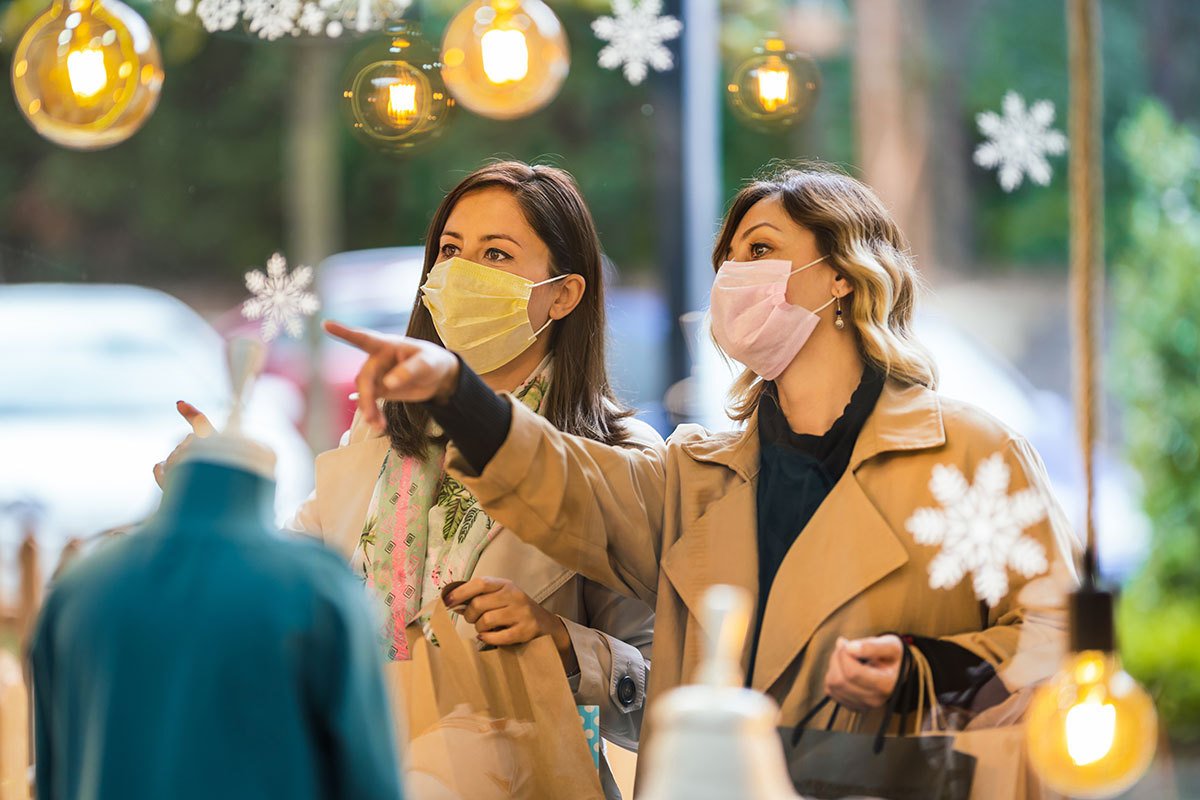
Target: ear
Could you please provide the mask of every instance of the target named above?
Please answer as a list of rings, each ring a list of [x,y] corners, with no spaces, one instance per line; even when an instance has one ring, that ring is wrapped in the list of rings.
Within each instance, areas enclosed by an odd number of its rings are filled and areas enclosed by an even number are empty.
[[[849,295],[853,292],[853,288],[844,275],[837,274],[834,279],[832,287],[832,293],[834,297],[841,299]]]
[[[556,296],[549,309],[549,315],[551,319],[560,320],[564,318],[574,310],[580,303],[586,290],[586,281],[583,276],[576,274],[570,274],[559,282]]]

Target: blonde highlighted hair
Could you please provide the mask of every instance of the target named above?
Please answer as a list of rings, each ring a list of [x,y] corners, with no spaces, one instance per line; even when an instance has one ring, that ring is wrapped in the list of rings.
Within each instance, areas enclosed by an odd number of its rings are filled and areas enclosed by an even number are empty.
[[[916,338],[913,331],[914,308],[921,281],[904,236],[881,201],[868,186],[830,166],[818,163],[807,163],[777,169],[748,183],[732,200],[712,253],[714,271],[726,260],[735,231],[749,209],[763,199],[778,198],[791,219],[814,234],[820,253],[854,290],[844,301],[848,331],[855,335],[862,358],[890,378],[906,384],[936,388],[937,372],[932,356]],[[730,388],[729,412],[732,419],[743,422],[753,416],[765,386],[761,377],[746,369]]]

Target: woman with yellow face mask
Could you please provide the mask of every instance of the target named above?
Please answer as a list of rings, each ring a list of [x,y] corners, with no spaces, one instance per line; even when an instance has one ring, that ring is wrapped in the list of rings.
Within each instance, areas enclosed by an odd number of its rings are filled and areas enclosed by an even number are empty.
[[[315,492],[293,518],[291,528],[320,538],[343,553],[384,602],[383,648],[391,659],[407,659],[406,625],[448,586],[462,582],[453,592],[460,632],[493,646],[515,645],[546,634],[555,642],[578,705],[600,705],[603,737],[636,750],[650,665],[653,613],[643,602],[618,595],[558,564],[493,520],[464,486],[444,471],[445,443],[423,404],[383,403],[384,428],[375,431],[358,414],[338,448],[317,456]],[[514,162],[488,164],[467,177],[446,196],[430,222],[421,287],[406,334],[442,345],[458,354],[492,390],[511,393],[524,406],[562,431],[618,446],[649,449],[661,447],[661,437],[617,404],[606,375],[602,262],[597,234],[589,211],[572,177],[559,169]],[[606,764],[601,772],[607,796],[620,797]],[[194,426],[208,424],[192,407],[180,407]]]

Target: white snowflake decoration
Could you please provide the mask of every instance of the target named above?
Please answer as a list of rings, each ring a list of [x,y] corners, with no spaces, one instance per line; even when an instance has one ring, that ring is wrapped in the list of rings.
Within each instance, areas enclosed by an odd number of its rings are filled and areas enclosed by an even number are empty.
[[[906,528],[918,544],[942,548],[929,564],[930,586],[935,589],[950,589],[959,584],[968,573],[973,574],[973,587],[977,598],[994,608],[1009,591],[1007,569],[1012,569],[1028,579],[1049,569],[1045,551],[1039,542],[1024,535],[1024,531],[1046,518],[1047,510],[1040,493],[1031,488],[1009,496],[1010,470],[1001,453],[997,453],[977,465],[974,484],[970,485],[958,467],[941,465],[934,466],[929,487],[941,508],[920,508],[906,523]]]
[[[249,320],[262,320],[261,334],[264,341],[269,342],[276,338],[282,326],[290,336],[299,337],[303,331],[303,318],[315,313],[320,306],[316,296],[307,290],[313,279],[312,267],[300,266],[289,275],[285,258],[280,253],[274,253],[268,261],[266,273],[260,270],[253,270],[245,274],[245,286],[254,296],[242,305],[243,316]]]
[[[368,0],[364,5],[358,0],[197,0],[174,0],[173,5],[177,14],[185,16],[193,13],[208,32],[230,31],[242,20],[249,32],[267,40],[276,40],[285,36],[320,35],[336,38],[347,28],[364,31],[380,29],[387,20],[400,19],[412,0]]]
[[[290,33],[296,25],[302,7],[299,0],[244,0],[244,16],[248,20],[250,33],[257,32],[261,38],[273,41]]]
[[[1060,132],[1050,127],[1055,119],[1054,105],[1048,100],[1036,101],[1027,111],[1024,99],[1017,92],[1009,91],[1005,96],[1002,104],[1003,116],[990,111],[977,114],[976,119],[979,130],[988,140],[978,146],[974,154],[974,162],[985,169],[999,167],[998,179],[1005,192],[1011,192],[1021,184],[1026,174],[1033,182],[1043,186],[1048,185],[1053,172],[1045,156],[1057,156],[1066,152],[1068,139]]]
[[[682,30],[682,23],[674,17],[661,15],[662,7],[661,0],[612,0],[613,16],[600,17],[592,23],[593,32],[600,39],[609,43],[599,52],[598,65],[606,69],[615,69],[624,64],[623,74],[631,85],[638,85],[644,80],[650,66],[660,72],[672,69],[674,57],[664,43],[677,38]]]
[[[241,12],[241,4],[239,0],[201,0],[195,7],[197,17],[208,32],[231,30],[237,23]]]

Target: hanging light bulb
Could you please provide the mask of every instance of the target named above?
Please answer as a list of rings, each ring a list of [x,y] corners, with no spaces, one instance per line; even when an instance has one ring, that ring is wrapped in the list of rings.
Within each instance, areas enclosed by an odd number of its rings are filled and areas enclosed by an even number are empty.
[[[343,99],[353,130],[372,146],[391,151],[407,150],[435,138],[443,131],[455,102],[447,92],[434,49],[420,35],[413,23],[401,22],[388,27],[385,38],[368,46],[351,62],[343,94]]]
[[[83,151],[113,146],[131,137],[152,114],[160,93],[164,77],[158,45],[144,19],[118,0],[55,0],[48,10],[35,19],[21,36],[13,56],[11,75],[15,98],[23,115],[41,136],[57,144]]]
[[[569,71],[568,44],[560,21],[542,0],[474,0],[455,16],[447,28],[442,49],[442,74],[449,89],[461,104],[475,113],[497,119],[511,119],[527,115],[545,106],[556,96]]]
[[[820,74],[815,62],[809,57],[788,51],[782,39],[770,35],[751,57],[737,67],[727,86],[727,98],[735,114],[756,128],[775,130],[787,128],[806,118],[816,101],[820,85]]]
[[[1157,718],[1151,698],[1120,666],[1114,650],[1111,594],[1086,587],[1072,595],[1071,610],[1072,653],[1061,670],[1035,693],[1026,718],[1028,750],[1033,767],[1049,787],[1063,794],[1081,798],[1109,798],[1129,788],[1144,774],[1153,759],[1158,733]]]

